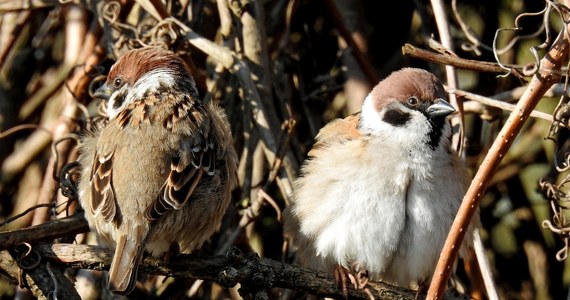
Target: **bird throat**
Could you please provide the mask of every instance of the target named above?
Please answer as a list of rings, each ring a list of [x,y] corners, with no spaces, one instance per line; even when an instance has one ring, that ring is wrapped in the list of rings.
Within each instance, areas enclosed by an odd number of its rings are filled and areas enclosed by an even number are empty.
[[[447,121],[445,117],[437,117],[433,118],[428,118],[431,128],[428,135],[428,144],[431,149],[434,150],[439,146],[444,129],[444,127]]]
[[[424,114],[428,120],[430,128],[427,138],[427,143],[431,150],[435,150],[439,145],[446,121],[445,117],[433,117],[431,118],[424,113]],[[394,108],[386,111],[383,116],[383,121],[395,127],[404,127],[409,122],[412,117],[410,113]]]

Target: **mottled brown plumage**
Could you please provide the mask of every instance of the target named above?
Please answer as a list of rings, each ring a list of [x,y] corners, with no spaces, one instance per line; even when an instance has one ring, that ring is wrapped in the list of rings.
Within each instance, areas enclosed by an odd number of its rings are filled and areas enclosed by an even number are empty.
[[[145,250],[156,256],[164,255],[174,243],[184,252],[189,252],[201,246],[219,227],[223,216],[230,202],[230,192],[236,185],[237,156],[232,144],[229,124],[222,109],[212,104],[204,104],[199,98],[192,78],[183,61],[172,52],[153,48],[145,48],[129,51],[119,59],[110,71],[106,83],[96,92],[96,96],[107,99],[107,113],[111,120],[96,132],[85,137],[80,147],[82,172],[80,187],[80,201],[85,210],[90,226],[103,244],[116,249],[109,273],[109,289],[118,293],[129,293],[134,288],[138,265]]]

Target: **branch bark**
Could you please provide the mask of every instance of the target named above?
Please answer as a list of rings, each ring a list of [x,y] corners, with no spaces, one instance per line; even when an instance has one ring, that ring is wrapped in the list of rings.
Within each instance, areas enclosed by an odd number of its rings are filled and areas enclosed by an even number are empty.
[[[23,229],[0,233],[0,272],[8,274],[12,282],[18,282],[21,275],[20,270],[24,271],[33,294],[41,298],[45,291],[59,291],[60,295],[64,294],[75,293],[73,286],[69,287],[55,271],[59,268],[67,268],[101,270],[108,270],[112,259],[112,251],[103,247],[95,246],[58,243],[54,244],[37,244],[42,241],[52,240],[65,236],[69,236],[88,231],[88,224],[80,213],[70,217]],[[243,254],[233,246],[225,255],[202,257],[191,255],[180,255],[169,261],[146,256],[139,269],[148,274],[190,278],[214,281],[228,288],[240,283],[244,293],[254,293],[272,288],[282,288],[300,291],[320,296],[343,298],[342,290],[338,288],[333,274],[310,270],[294,265],[282,263],[268,258],[258,257],[256,253]],[[370,282],[368,286],[371,293],[376,299],[414,299],[415,292],[404,288],[396,287],[380,282]],[[368,294],[362,290],[356,290],[350,285],[349,290],[350,297],[356,299],[368,299]],[[28,250],[20,247],[34,245],[26,255],[21,255]],[[51,271],[52,275],[47,276]]]
[[[237,248],[233,248],[224,256],[197,257],[193,255],[179,255],[175,260],[166,261],[146,256],[139,268],[140,271],[149,274],[200,279],[214,281],[227,288],[240,284],[243,292],[248,293],[254,293],[272,288],[283,288],[297,290],[320,296],[343,298],[342,291],[338,287],[332,274],[308,270],[295,265],[286,264],[266,258],[258,257],[255,253],[242,254]],[[64,268],[108,270],[112,257],[112,252],[108,249],[96,246],[65,244],[43,244],[34,247],[32,251],[48,263],[55,267]],[[371,282],[368,289],[376,299],[414,299],[416,292],[406,289],[392,286],[378,282]],[[5,250],[0,252],[1,263],[0,268],[9,273],[12,279],[16,281],[18,269],[13,263],[7,267],[9,252]],[[350,285],[349,294],[350,299],[369,299],[368,295],[362,290],[356,290]]]
[[[5,250],[25,242],[29,243],[41,241],[50,241],[59,237],[73,235],[89,231],[88,224],[82,214],[76,214],[76,215],[66,218],[55,220],[39,225],[17,230],[2,232],[0,234],[0,250]]]
[[[495,63],[478,61],[476,60],[471,60],[453,56],[448,54],[441,54],[416,47],[410,44],[405,44],[402,48],[402,55],[416,58],[431,62],[453,66],[459,69],[481,72],[499,73],[504,74],[505,70]],[[509,65],[504,65],[513,69],[519,71],[519,66]]]
[[[25,249],[6,251],[0,251],[0,270],[3,270],[3,274],[7,275],[11,281],[19,283],[21,287],[27,287],[35,297],[41,300],[54,299],[62,299],[79,300],[81,299],[74,287],[74,285],[64,274],[63,270],[52,267],[50,263],[42,260],[40,256],[34,255],[24,255]]]

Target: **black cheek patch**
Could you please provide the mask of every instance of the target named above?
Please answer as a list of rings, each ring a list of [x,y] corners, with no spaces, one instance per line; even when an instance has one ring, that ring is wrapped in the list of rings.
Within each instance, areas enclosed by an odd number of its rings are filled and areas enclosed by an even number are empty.
[[[410,120],[411,116],[409,113],[401,111],[402,110],[396,109],[391,109],[386,111],[383,117],[383,121],[384,121],[394,126],[399,127],[403,126]]]
[[[119,109],[122,105],[124,102],[126,98],[126,92],[119,92],[114,99],[113,108],[115,109]]]

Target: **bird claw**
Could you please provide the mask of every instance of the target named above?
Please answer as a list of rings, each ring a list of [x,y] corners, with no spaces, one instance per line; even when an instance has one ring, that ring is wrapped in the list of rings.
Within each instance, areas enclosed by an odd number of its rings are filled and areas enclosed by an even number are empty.
[[[351,275],[347,269],[340,265],[337,265],[337,266],[334,271],[335,281],[338,287],[340,283],[341,290],[342,288],[342,293],[345,299],[348,299],[348,293],[347,280]]]
[[[416,300],[420,299],[420,295],[426,292],[427,290],[427,284],[424,282],[420,282],[416,291],[415,300]]]
[[[178,243],[172,243],[170,246],[168,251],[164,253],[163,254],[162,259],[164,264],[168,264],[170,262],[175,258],[180,255],[180,247]]]
[[[338,264],[334,271],[335,279],[337,286],[340,284],[344,298],[348,300],[348,280],[349,280],[356,290],[362,290],[368,295],[370,299],[374,299],[374,298],[367,286],[369,278],[368,277],[368,271],[362,264],[358,263],[354,263],[352,266],[352,272]]]
[[[356,289],[359,289],[364,290],[366,286],[368,283],[369,277],[368,270],[360,263],[353,263],[352,268],[353,272],[357,273],[354,275],[351,274],[352,278],[351,280],[353,283]]]

